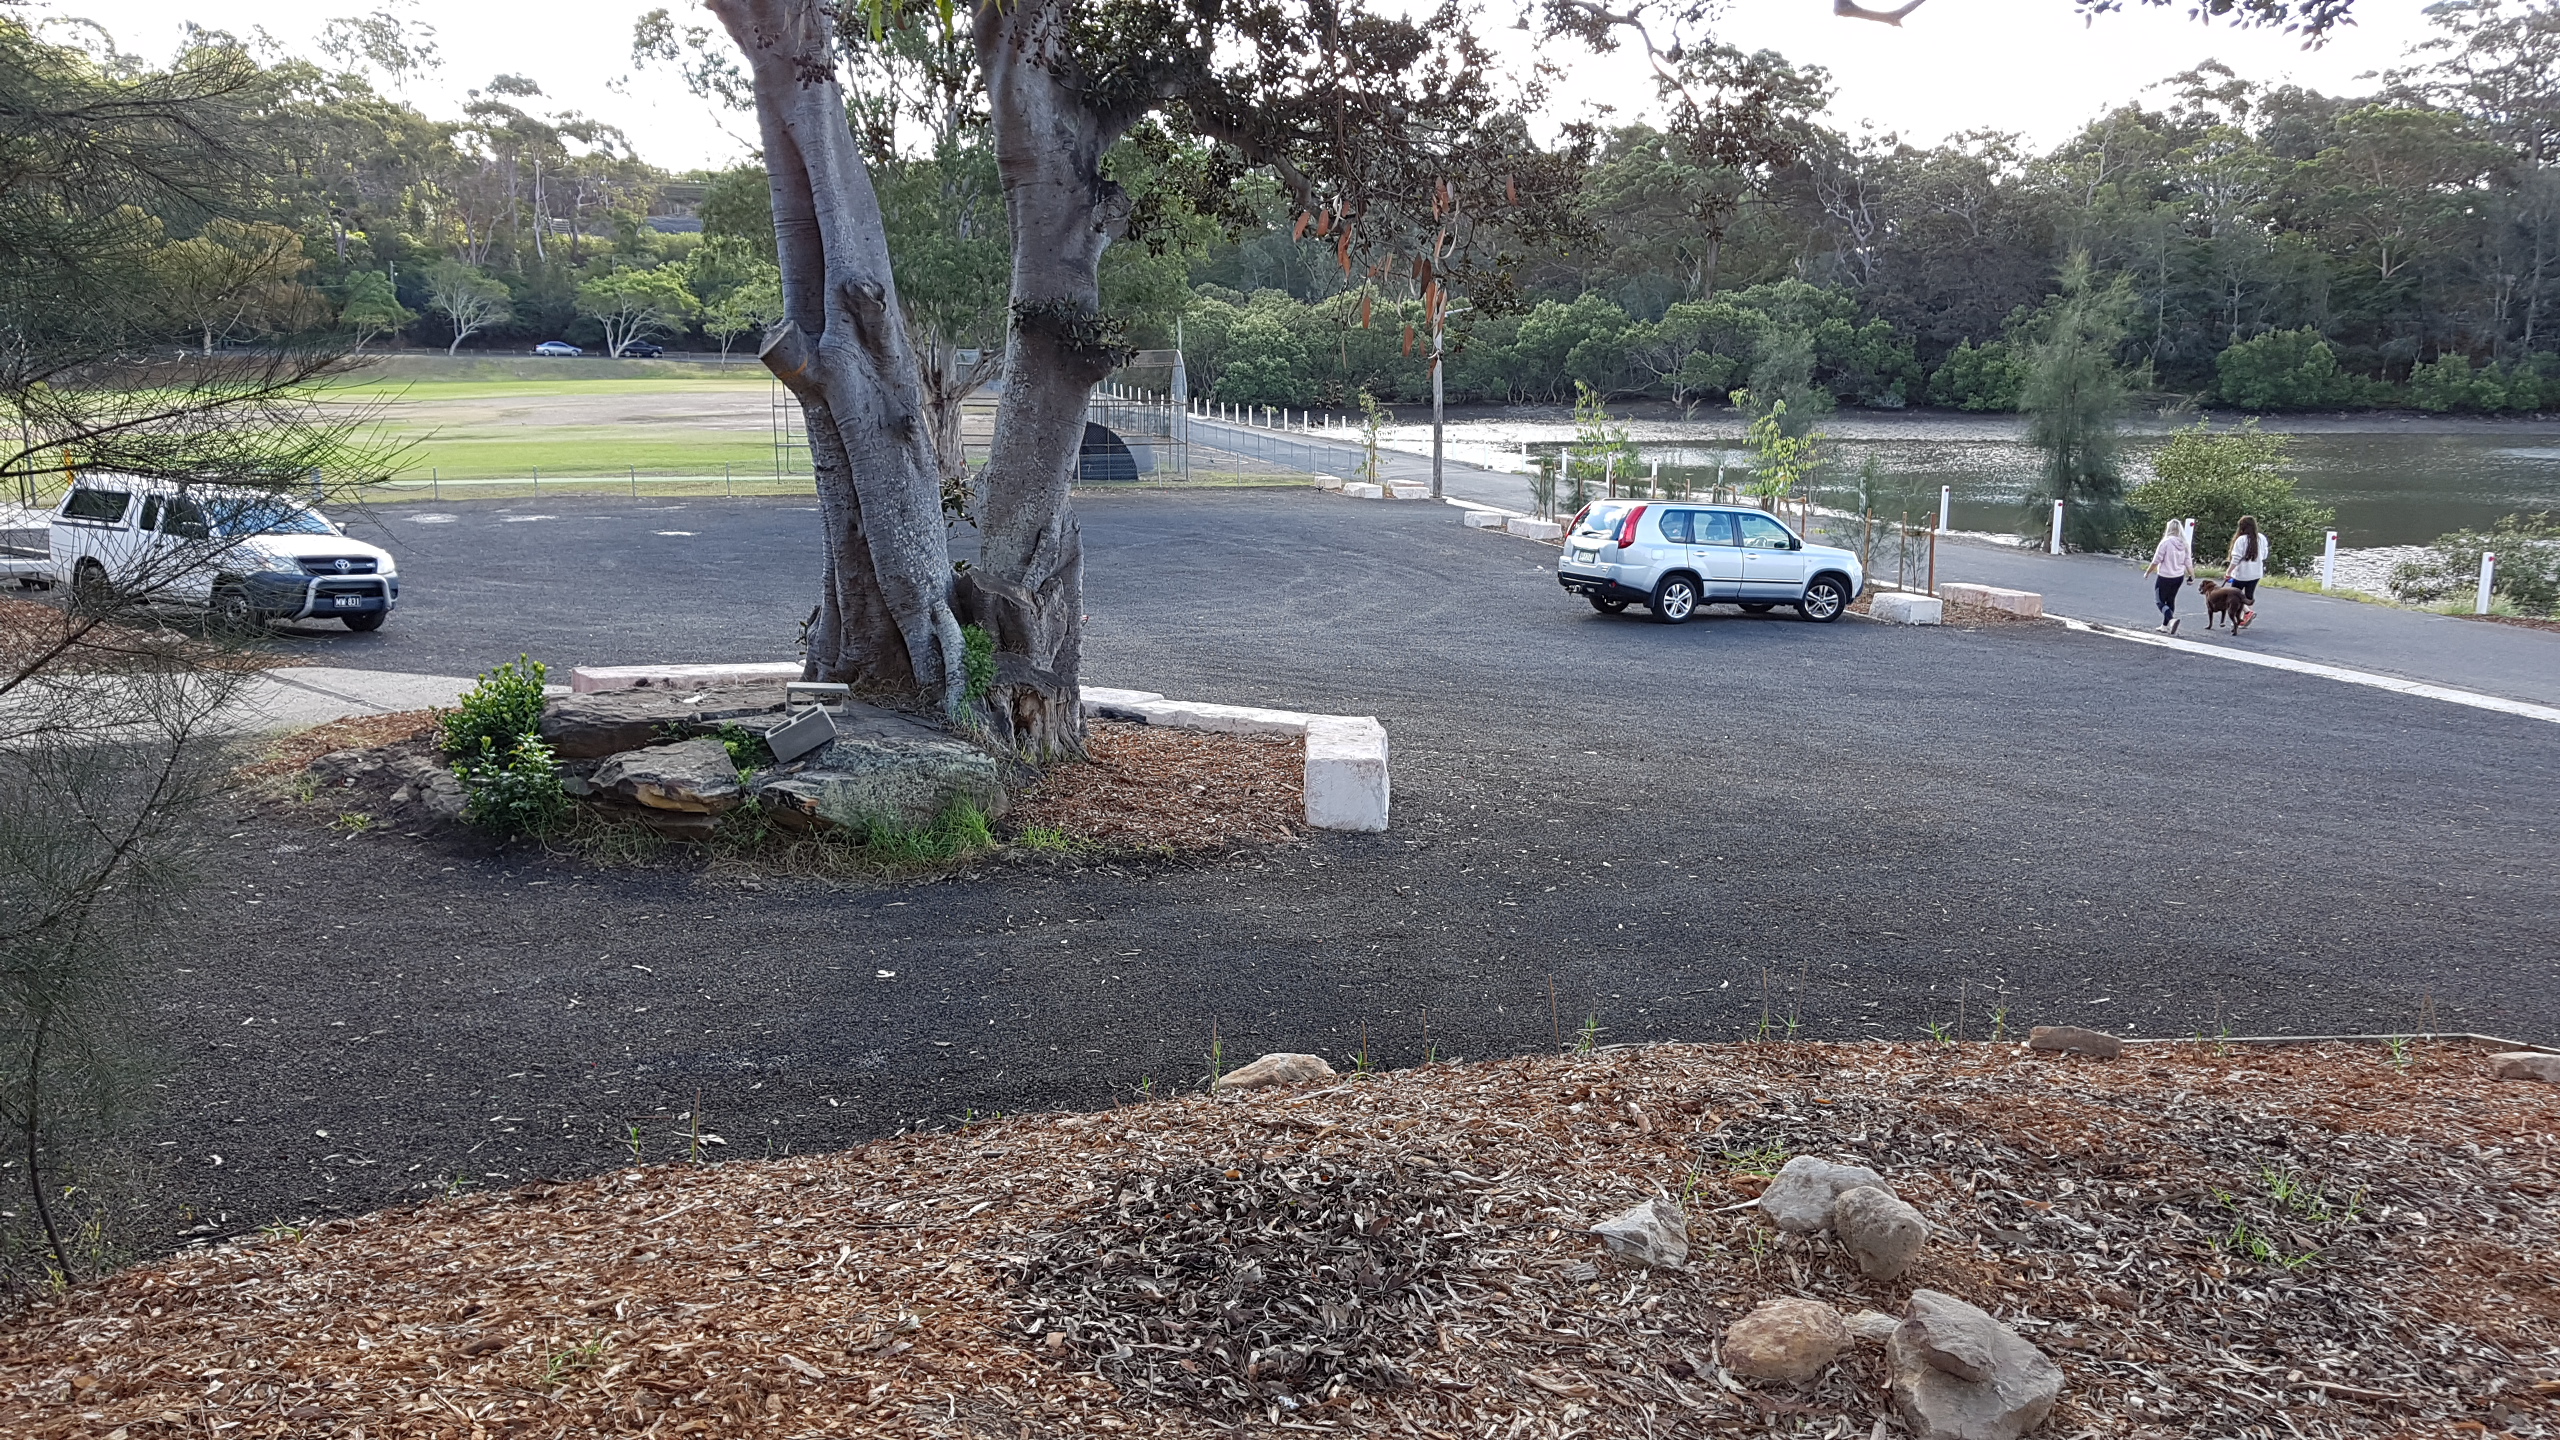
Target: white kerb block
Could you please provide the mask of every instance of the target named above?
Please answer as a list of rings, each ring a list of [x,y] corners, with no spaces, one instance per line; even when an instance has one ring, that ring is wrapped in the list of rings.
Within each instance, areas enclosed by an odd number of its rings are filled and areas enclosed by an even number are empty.
[[[571,670],[571,690],[579,694],[631,688],[645,688],[687,691],[762,681],[787,681],[801,678],[804,667],[799,661],[718,664],[607,666],[581,666]]]
[[[1431,498],[1431,488],[1427,481],[1413,483],[1393,483],[1386,487],[1391,498],[1402,500],[1426,500]]]
[[[1883,592],[1874,596],[1870,612],[1874,618],[1899,624],[1916,625],[1939,625],[1943,618],[1943,603],[1938,597],[1904,592]]]
[[[1521,517],[1511,517],[1504,526],[1507,533],[1535,540],[1560,540],[1563,535],[1563,526],[1559,522]]]
[[[1387,736],[1381,724],[1372,717],[1312,716],[1306,727],[1304,789],[1306,823],[1312,828],[1362,832],[1384,832],[1388,827],[1390,791]]]
[[[1095,686],[1084,686],[1079,689],[1082,713],[1091,717],[1103,706],[1128,707],[1164,699],[1162,693]]]
[[[1379,485],[1366,483],[1346,483],[1342,488],[1342,493],[1349,498],[1368,500],[1376,500],[1385,498],[1385,489]]]
[[[1339,491],[1345,488],[1346,482],[1343,477],[1319,473],[1314,477],[1319,488],[1328,491]]]
[[[2043,613],[2041,597],[2038,593],[1981,584],[1958,582],[1940,585],[1940,594],[1950,603],[1978,606],[2027,618],[2040,618]]]
[[[1495,511],[1469,510],[1462,513],[1462,523],[1466,528],[1483,529],[1501,529],[1509,517]]]

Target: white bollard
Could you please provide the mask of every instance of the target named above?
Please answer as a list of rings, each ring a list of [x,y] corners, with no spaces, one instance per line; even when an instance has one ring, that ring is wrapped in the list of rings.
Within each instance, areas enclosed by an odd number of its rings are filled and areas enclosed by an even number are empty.
[[[2058,555],[2063,553],[2064,511],[2064,500],[2057,499],[2054,504],[2049,543],[2049,552]]]
[[[2326,533],[2321,574],[2321,589],[2335,588],[2335,568],[2337,556],[2337,532],[2329,529]]]
[[[2194,558],[2195,550],[2194,544],[2196,525],[2196,521],[2191,518],[2184,520],[2182,533],[2184,543],[2189,555],[2191,566]]]
[[[2490,615],[2496,560],[2494,553],[2484,552],[2479,577],[2475,615]]]
[[[1941,486],[1941,502],[1937,527],[1940,533],[1945,534],[1950,529],[1951,493],[1951,486]]]

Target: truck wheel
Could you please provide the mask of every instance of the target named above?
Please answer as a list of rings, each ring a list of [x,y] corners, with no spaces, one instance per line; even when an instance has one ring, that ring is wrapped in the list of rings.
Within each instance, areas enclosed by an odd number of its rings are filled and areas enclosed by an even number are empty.
[[[243,635],[256,631],[260,625],[260,618],[256,613],[245,590],[234,586],[221,588],[214,593],[209,609],[210,628],[220,633]]]
[[[387,612],[373,612],[343,616],[343,622],[348,630],[361,633],[377,631],[381,628],[387,618]]]
[[[71,581],[72,601],[75,612],[89,616],[102,616],[112,610],[115,602],[113,589],[103,565],[96,561],[83,559],[75,566]]]

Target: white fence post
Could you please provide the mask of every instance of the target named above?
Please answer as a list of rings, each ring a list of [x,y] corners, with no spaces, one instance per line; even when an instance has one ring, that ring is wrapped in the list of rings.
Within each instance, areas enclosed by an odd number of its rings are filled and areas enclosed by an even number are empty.
[[[2484,552],[2479,577],[2475,614],[2484,615],[2491,613],[2492,592],[2496,562],[2494,553]]]
[[[2329,529],[2326,533],[2321,573],[2321,589],[2335,588],[2335,568],[2337,556],[2337,532]]]
[[[2064,501],[2058,498],[2054,503],[2049,545],[2049,552],[2058,555],[2063,553],[2064,513]]]
[[[1951,486],[1941,486],[1941,502],[1938,520],[1938,530],[1942,533],[1948,532],[1950,525],[1951,497]]]

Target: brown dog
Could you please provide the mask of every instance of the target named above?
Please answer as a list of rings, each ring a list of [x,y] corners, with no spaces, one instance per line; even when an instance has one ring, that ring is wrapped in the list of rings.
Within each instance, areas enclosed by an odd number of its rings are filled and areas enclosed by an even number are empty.
[[[2208,630],[2213,629],[2217,620],[2227,618],[2235,635],[2244,625],[2246,604],[2244,594],[2238,587],[2220,583],[2210,578],[2199,578],[2199,592],[2208,613]]]

